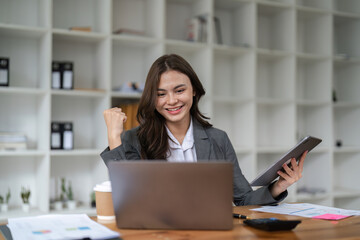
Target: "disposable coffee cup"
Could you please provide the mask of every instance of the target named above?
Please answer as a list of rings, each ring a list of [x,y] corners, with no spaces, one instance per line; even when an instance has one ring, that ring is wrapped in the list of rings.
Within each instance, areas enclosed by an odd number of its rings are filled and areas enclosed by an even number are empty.
[[[111,185],[110,181],[106,181],[104,182],[96,185],[93,190],[95,191],[96,205],[97,218],[101,221],[114,221],[115,219],[112,197],[112,192]]]

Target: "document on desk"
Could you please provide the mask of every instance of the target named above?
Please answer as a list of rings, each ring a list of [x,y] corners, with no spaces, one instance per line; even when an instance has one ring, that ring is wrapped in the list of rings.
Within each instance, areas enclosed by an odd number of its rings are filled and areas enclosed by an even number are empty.
[[[50,239],[54,240],[61,239],[82,239],[87,238],[92,239],[109,239],[118,238],[120,235],[116,232],[112,231],[104,226],[92,220],[85,214],[64,214],[62,215],[45,215],[33,217],[12,218],[8,219],[8,227],[10,230],[14,240],[22,239],[35,240],[45,240]]]
[[[256,211],[272,213],[283,214],[293,215],[297,216],[313,218],[332,220],[337,220],[351,216],[356,215],[360,215],[360,211],[354,210],[349,210],[324,206],[306,203],[291,204],[283,203],[276,206],[263,206],[259,208],[252,209],[250,210]]]

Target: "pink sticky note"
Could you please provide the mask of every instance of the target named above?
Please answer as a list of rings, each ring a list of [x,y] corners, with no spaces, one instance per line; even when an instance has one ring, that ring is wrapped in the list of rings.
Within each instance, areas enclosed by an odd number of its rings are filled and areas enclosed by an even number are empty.
[[[312,218],[317,219],[333,220],[338,220],[343,219],[351,216],[342,215],[332,214],[324,214],[322,215],[315,216]]]

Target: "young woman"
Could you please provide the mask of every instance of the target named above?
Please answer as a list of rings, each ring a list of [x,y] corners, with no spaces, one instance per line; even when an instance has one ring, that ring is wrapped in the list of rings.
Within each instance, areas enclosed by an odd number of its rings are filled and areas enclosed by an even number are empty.
[[[239,167],[235,151],[227,135],[224,131],[214,128],[201,113],[198,108],[198,103],[205,91],[195,72],[187,61],[178,55],[173,54],[162,56],[154,62],[149,71],[142,96],[140,100],[137,116],[140,126],[123,133],[123,124],[126,120],[126,114],[119,108],[112,108],[104,111],[104,117],[107,127],[109,147],[102,152],[101,156],[106,164],[110,161],[127,160],[161,160],[191,162],[217,160],[232,162],[234,167],[234,204],[239,205],[262,204],[271,204],[283,200],[287,195],[287,188],[300,179],[303,169],[303,163],[307,153],[303,154],[297,165],[295,158],[291,160],[292,168],[284,164],[284,172],[279,171],[280,178],[276,182],[253,191],[248,182],[243,175]]]

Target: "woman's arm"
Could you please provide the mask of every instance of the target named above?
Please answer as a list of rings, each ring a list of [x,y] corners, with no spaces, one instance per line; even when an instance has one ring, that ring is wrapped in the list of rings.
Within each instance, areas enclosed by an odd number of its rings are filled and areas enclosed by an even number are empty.
[[[121,145],[122,143],[121,139],[121,135],[124,130],[124,122],[126,122],[127,118],[125,113],[119,108],[115,107],[115,108],[108,109],[103,112],[103,114],[107,128],[107,132],[109,148],[111,150]]]

